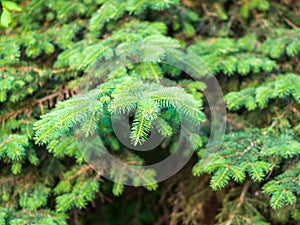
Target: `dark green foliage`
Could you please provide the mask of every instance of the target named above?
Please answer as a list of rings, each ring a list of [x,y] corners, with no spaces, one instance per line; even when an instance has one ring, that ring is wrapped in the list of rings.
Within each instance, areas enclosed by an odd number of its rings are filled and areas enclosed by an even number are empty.
[[[29,1],[1,1],[0,14],[0,119],[1,123],[0,138],[0,224],[60,225],[69,224],[145,224],[300,224],[299,200],[300,196],[300,74],[299,60],[300,48],[300,4],[296,1],[249,0],[245,1],[137,0],[94,0],[74,1],[33,0]],[[86,161],[87,154],[95,144],[99,150],[94,157],[102,157],[105,149],[124,162],[134,165],[148,165],[175,151],[178,146],[176,141],[180,133],[196,152],[192,162],[181,174],[159,185],[156,181],[157,175],[153,169],[131,170],[134,187],[147,183],[146,189],[123,186],[129,179],[114,165],[109,165],[101,160],[101,171],[108,170],[116,182],[111,182],[103,178],[100,170]],[[207,88],[205,83],[191,79],[188,74],[198,77],[216,77],[224,93],[224,100],[228,109],[226,134],[217,151],[209,152],[206,147],[210,134],[211,116],[204,92]],[[133,147],[142,147],[147,141],[153,128],[165,139],[154,153],[140,154],[125,146],[115,133],[112,118],[121,118],[125,115],[130,115],[130,128],[126,134]],[[85,146],[77,142],[80,137],[91,141]],[[187,63],[182,60],[186,53],[193,57]],[[193,127],[204,126],[200,133]]]

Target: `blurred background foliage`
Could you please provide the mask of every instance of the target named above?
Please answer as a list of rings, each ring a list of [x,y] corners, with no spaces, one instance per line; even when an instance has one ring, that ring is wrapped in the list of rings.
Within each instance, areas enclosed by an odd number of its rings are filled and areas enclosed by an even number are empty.
[[[1,26],[0,31],[0,118],[1,122],[0,143],[0,225],[35,224],[51,225],[60,224],[105,224],[109,225],[130,224],[136,225],[217,224],[300,224],[300,164],[299,160],[300,148],[300,65],[299,61],[300,43],[300,1],[290,0],[122,0],[25,0],[13,1],[0,1]],[[98,60],[115,54],[114,49],[121,45],[146,40],[158,41],[175,47],[182,46],[200,57],[216,77],[223,91],[228,111],[226,133],[223,144],[219,151],[212,154],[212,165],[203,169],[205,148],[209,134],[209,108],[202,93],[205,86],[188,79],[183,72],[156,62],[122,69],[109,75],[101,90],[99,111],[94,111],[103,117],[100,121],[91,120],[92,128],[84,131],[89,135],[99,129],[105,146],[114,151],[123,159],[140,164],[144,163],[142,157],[128,153],[113,134],[108,120],[111,107],[121,111],[131,107],[125,104],[120,108],[114,108],[115,101],[122,99],[119,91],[128,86],[138,92],[144,88],[142,83],[137,91],[134,86],[136,79],[146,78],[160,84],[162,78],[166,77],[177,83],[178,91],[185,89],[180,98],[189,100],[194,107],[201,105],[196,116],[202,124],[204,112],[208,118],[200,138],[193,139],[197,152],[182,171],[167,181],[148,187],[126,187],[106,180],[86,163],[69,131],[77,121],[66,120],[72,111],[67,106],[77,104],[75,96],[81,78]],[[135,119],[135,126],[143,126],[143,135],[132,132],[132,139],[138,143],[145,141],[150,124],[142,124],[141,120],[147,107],[140,101],[137,106],[141,113]],[[158,116],[165,125],[160,132],[167,137],[176,131],[170,124],[172,113]],[[161,146],[161,156],[167,155],[174,145]],[[162,88],[166,97],[172,96],[172,91]],[[146,160],[157,160],[159,156],[147,155]],[[153,173],[146,173],[149,179],[155,180]],[[186,115],[192,117],[192,113],[187,110]],[[184,101],[179,101],[179,105],[184,107]],[[155,85],[147,88],[160,89]]]

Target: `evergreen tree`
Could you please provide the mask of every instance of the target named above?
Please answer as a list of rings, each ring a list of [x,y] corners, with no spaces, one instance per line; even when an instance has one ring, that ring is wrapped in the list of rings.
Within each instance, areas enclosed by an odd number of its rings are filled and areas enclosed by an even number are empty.
[[[300,2],[287,0],[246,0],[241,1],[219,0],[212,1],[170,0],[98,0],[70,1],[56,0],[7,1],[1,0],[0,16],[0,104],[1,108],[0,157],[1,163],[0,184],[0,224],[7,225],[28,224],[32,225],[77,224],[260,224],[299,224],[300,220],[300,122],[300,70],[299,66],[300,38]],[[178,148],[177,139],[181,134],[196,152],[184,171],[159,185],[156,179],[158,175],[151,169],[136,170],[129,172],[135,186],[145,185],[145,189],[138,187],[126,187],[129,177],[103,160],[99,168],[86,159],[101,159],[104,149],[125,162],[141,166],[161,159]],[[224,138],[219,139],[217,151],[208,151],[211,117],[208,103],[204,95],[207,88],[204,82],[192,79],[189,74],[203,78],[216,77],[222,89],[227,109],[227,126]],[[112,116],[128,115],[130,128],[127,134],[132,147],[145,146],[154,129],[165,139],[155,153],[142,154],[131,151],[115,133],[112,121]],[[97,145],[101,151],[90,154],[90,145],[79,146],[78,138],[89,140],[91,145]],[[182,54],[194,56],[186,63],[179,64]],[[188,69],[184,71],[162,62],[167,60]],[[115,182],[105,179],[100,170],[108,172]],[[207,66],[191,67],[200,60]],[[202,126],[201,133],[193,128]],[[99,142],[93,142],[95,136],[99,138]],[[184,120],[187,126],[181,125]]]

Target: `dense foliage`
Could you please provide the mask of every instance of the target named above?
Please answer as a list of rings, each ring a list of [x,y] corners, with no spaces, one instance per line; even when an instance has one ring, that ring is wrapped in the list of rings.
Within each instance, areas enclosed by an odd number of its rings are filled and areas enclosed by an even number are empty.
[[[300,106],[300,27],[300,2],[289,0],[194,0],[87,0],[81,1],[57,0],[3,1],[0,8],[1,17],[0,56],[0,118],[1,122],[0,143],[0,224],[62,225],[67,224],[224,224],[300,224]],[[101,164],[103,170],[109,168],[116,182],[105,179],[86,159],[82,151],[88,151],[89,144],[80,149],[74,137],[100,137],[100,148],[108,148],[113,155],[133,164],[142,165],[157,161],[177,149],[176,139],[180,132],[197,152],[182,172],[162,183],[155,182],[156,175],[152,170],[132,171],[135,186],[147,183],[144,187],[127,187],[122,185],[128,178],[105,163]],[[227,124],[226,133],[219,149],[208,153],[206,147],[210,133],[210,110],[204,95],[206,86],[203,82],[194,80],[184,72],[173,66],[162,63],[166,59],[173,61],[181,48],[195,56],[195,61],[201,59],[208,68],[193,68],[203,77],[215,75],[222,89],[227,109]],[[133,146],[142,146],[146,142],[153,127],[166,139],[155,153],[138,154],[122,144],[114,132],[111,120],[113,114],[119,115],[129,114],[131,119],[131,129],[128,135]],[[108,66],[101,70],[103,60],[114,60],[116,56],[127,58],[133,55],[142,55],[146,52],[152,58],[146,62],[113,67]],[[105,75],[101,82],[85,94],[79,96],[86,73],[96,80],[99,71]],[[134,48],[136,43],[156,44],[162,48]],[[189,128],[195,125],[204,126],[200,133]],[[188,121],[188,127],[179,126],[182,120]],[[167,78],[171,83],[165,84]]]

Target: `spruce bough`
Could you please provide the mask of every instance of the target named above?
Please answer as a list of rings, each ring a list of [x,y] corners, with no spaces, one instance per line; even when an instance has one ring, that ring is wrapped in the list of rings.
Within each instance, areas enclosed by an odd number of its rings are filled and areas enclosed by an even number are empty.
[[[300,220],[299,200],[300,196],[300,138],[300,84],[299,53],[300,49],[299,16],[299,5],[287,2],[250,0],[238,3],[230,1],[198,1],[120,0],[70,1],[32,0],[28,2],[1,1],[0,74],[0,103],[1,107],[0,156],[1,163],[0,186],[0,224],[82,224],[99,222],[88,217],[97,218],[89,209],[93,206],[106,212],[103,220],[108,224],[116,224],[125,222],[129,224],[154,224],[164,210],[164,223],[183,224],[201,224],[207,217],[206,205],[218,207],[212,218],[214,224],[298,224]],[[204,83],[193,81],[183,72],[172,66],[161,63],[160,59],[167,53],[157,48],[158,56],[147,62],[109,69],[103,82],[85,95],[77,97],[83,75],[91,70],[101,59],[109,59],[123,49],[130,49],[136,55],[138,50],[129,48],[131,44],[139,42],[156,42],[175,49],[185,47],[186,51],[198,55],[217,79],[224,93],[224,100],[228,109],[226,134],[219,151],[207,154],[205,146],[209,137],[210,116],[207,103],[203,95]],[[122,160],[138,165],[146,165],[148,160],[157,159],[176,149],[176,138],[180,131],[181,115],[192,124],[200,124],[204,126],[200,134],[190,135],[189,130],[181,129],[186,138],[196,148],[196,162],[186,168],[188,172],[177,176],[161,184],[156,184],[154,171],[144,171],[143,176],[136,174],[136,183],[140,184],[144,178],[153,181],[153,185],[137,189],[154,201],[142,204],[122,184],[123,175],[112,168],[111,172],[120,182],[113,183],[104,179],[86,161],[75,140],[74,127],[81,124],[77,131],[85,137],[99,135],[103,145]],[[114,133],[110,119],[112,114],[132,114],[130,140],[133,145],[142,146],[149,136],[149,129],[153,126],[169,141],[163,142],[157,154],[145,158],[123,146]],[[104,200],[104,204],[98,203],[112,194],[127,206],[128,212],[118,218],[111,216],[115,205]],[[172,86],[163,85],[164,77],[173,81]],[[159,204],[163,200],[169,207],[163,208]],[[87,218],[78,218],[81,213],[86,214]],[[209,203],[213,199],[216,204]]]

